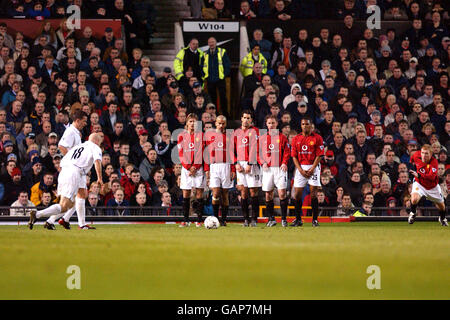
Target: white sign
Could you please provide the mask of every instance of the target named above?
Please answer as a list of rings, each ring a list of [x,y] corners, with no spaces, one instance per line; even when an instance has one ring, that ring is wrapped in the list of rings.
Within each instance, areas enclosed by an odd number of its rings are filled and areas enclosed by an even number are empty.
[[[225,22],[217,21],[219,22],[213,21],[183,21],[183,31],[186,32],[239,32],[239,22]]]

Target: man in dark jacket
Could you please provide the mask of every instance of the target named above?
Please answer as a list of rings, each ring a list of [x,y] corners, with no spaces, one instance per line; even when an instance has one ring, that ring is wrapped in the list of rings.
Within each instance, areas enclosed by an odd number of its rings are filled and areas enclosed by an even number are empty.
[[[204,57],[203,78],[206,82],[209,93],[211,97],[212,103],[216,104],[217,98],[217,90],[219,91],[220,101],[220,110],[226,115],[228,114],[227,109],[228,103],[226,93],[226,85],[225,78],[230,75],[231,66],[231,62],[225,49],[217,47],[217,41],[214,37],[210,37],[208,40],[209,49],[205,53]]]
[[[374,207],[386,207],[387,205],[387,199],[392,196],[391,186],[391,182],[387,179],[383,179],[380,184],[381,190],[375,194],[374,201]],[[386,210],[376,210],[375,216],[376,215],[387,215],[387,214]]]

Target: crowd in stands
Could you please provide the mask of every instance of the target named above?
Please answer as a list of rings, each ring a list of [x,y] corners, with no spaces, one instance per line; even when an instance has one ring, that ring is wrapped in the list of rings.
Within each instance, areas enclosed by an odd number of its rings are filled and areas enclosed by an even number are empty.
[[[293,19],[344,19],[346,15],[350,15],[357,20],[365,20],[373,14],[373,11],[368,12],[368,7],[376,5],[380,8],[381,18],[390,21],[395,20],[404,21],[419,18],[428,21],[432,21],[432,13],[437,10],[442,16],[443,20],[449,20],[449,5],[447,1],[443,0],[323,0],[319,1],[315,0],[242,0],[238,1],[228,0],[189,0],[191,5],[192,18],[217,19],[255,19],[259,18],[270,19],[276,19],[282,21],[287,21]]]
[[[149,39],[154,31],[154,27],[156,15],[156,11],[152,5],[147,1],[143,0],[113,0],[109,1],[105,0],[0,0],[0,17],[5,18],[27,18],[42,21],[46,19],[63,19],[72,15],[75,11],[72,6],[77,6],[82,19],[120,19],[125,29],[127,43],[133,48],[139,45],[140,47],[148,45]],[[43,26],[41,31],[48,35],[52,38],[50,43],[56,50],[56,44],[60,47],[64,45],[64,39],[72,33],[65,24],[61,24],[56,30]],[[7,43],[13,39],[5,39]]]
[[[280,120],[280,130],[291,139],[300,131],[299,124],[303,116],[314,118],[316,131],[325,139],[326,151],[322,164],[322,193],[320,206],[339,206],[338,215],[346,215],[355,207],[361,207],[363,203],[370,202],[375,207],[408,207],[412,180],[409,170],[415,168],[409,162],[411,154],[425,144],[430,144],[439,163],[439,175],[444,197],[448,196],[450,189],[450,162],[448,158],[450,127],[450,89],[448,84],[450,67],[450,47],[448,7],[449,3],[437,1],[364,1],[344,0],[337,9],[335,19],[342,20],[342,28],[334,34],[325,26],[315,33],[303,28],[294,32],[275,27],[272,34],[263,34],[261,29],[255,29],[250,37],[251,52],[241,61],[240,70],[244,78],[243,109],[248,108],[256,112],[256,126],[263,128],[265,116],[270,113],[277,115]],[[307,4],[314,5],[313,1],[276,1],[271,11],[260,11],[267,3],[262,1],[241,1],[241,8],[251,8],[249,15],[279,19],[299,18],[303,13],[298,7]],[[375,38],[373,30],[355,27],[354,21],[365,18],[365,7],[372,4],[380,5],[386,20],[408,20],[409,28],[401,33],[390,27]],[[381,211],[377,214],[394,214],[394,211]],[[291,164],[290,177],[295,169]],[[252,8],[257,3],[258,10]],[[430,205],[423,200],[422,205]]]
[[[244,77],[243,99],[236,108],[254,110],[256,127],[264,128],[264,117],[271,112],[279,118],[279,130],[291,140],[300,130],[300,120],[307,115],[314,119],[314,128],[324,139],[326,150],[322,165],[322,191],[318,194],[320,207],[338,207],[337,215],[348,215],[357,207],[395,207],[408,206],[412,178],[408,171],[414,167],[409,163],[410,155],[424,144],[430,144],[439,163],[438,173],[445,198],[450,192],[450,161],[448,155],[450,144],[450,91],[449,86],[450,42],[446,1],[336,1],[334,18],[342,21],[341,31],[334,34],[324,27],[316,35],[305,29],[298,30],[294,38],[280,28],[275,28],[272,34],[264,34],[259,28],[250,35],[251,51],[239,68]],[[122,206],[179,206],[183,195],[179,189],[181,165],[172,163],[171,152],[176,145],[171,138],[173,131],[184,128],[188,113],[196,113],[203,124],[204,131],[215,127],[217,93],[206,92],[203,85],[205,72],[203,59],[190,64],[186,54],[180,75],[168,67],[157,77],[150,66],[150,60],[130,41],[116,39],[110,27],[106,28],[102,39],[95,39],[87,26],[80,37],[64,30],[64,19],[59,33],[51,29],[43,19],[41,32],[35,39],[27,39],[22,33],[9,34],[7,25],[0,23],[0,161],[1,165],[0,204],[9,206],[14,203],[24,206],[30,201],[36,206],[44,207],[56,201],[56,186],[61,157],[56,145],[70,123],[72,114],[81,108],[88,116],[86,126],[82,131],[84,141],[90,133],[101,131],[105,134],[102,163],[104,187],[90,182],[87,203],[88,213],[96,214],[95,206],[109,206],[108,214],[121,215],[130,213]],[[354,19],[364,18],[365,3],[380,4],[385,13],[404,12],[411,26],[405,33],[397,34],[396,29],[388,29],[376,38],[372,30],[355,28]],[[293,19],[305,18],[304,6],[316,7],[306,13],[320,18],[317,1],[253,1],[242,1],[240,8],[249,6],[256,17],[280,18],[279,11]],[[207,9],[225,6],[224,18],[238,17],[234,7],[221,0],[203,2]],[[238,205],[238,194],[232,190],[229,205]],[[7,1],[13,5],[35,3],[28,0],[23,2]],[[76,1],[87,6],[100,1]],[[290,162],[289,179],[293,178],[294,166]],[[219,79],[230,71],[214,72]],[[389,210],[380,214],[399,214]],[[207,188],[204,197],[211,199]],[[23,190],[28,193],[29,199],[24,198]],[[308,205],[308,194],[302,204]],[[95,172],[89,180],[96,181]],[[195,52],[199,41],[190,51]]]

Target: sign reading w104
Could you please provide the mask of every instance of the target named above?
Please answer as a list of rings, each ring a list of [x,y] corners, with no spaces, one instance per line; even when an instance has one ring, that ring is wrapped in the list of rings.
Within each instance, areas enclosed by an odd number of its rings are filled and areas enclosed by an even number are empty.
[[[186,32],[239,32],[239,22],[226,22],[216,21],[218,22],[212,21],[183,21],[183,31]]]

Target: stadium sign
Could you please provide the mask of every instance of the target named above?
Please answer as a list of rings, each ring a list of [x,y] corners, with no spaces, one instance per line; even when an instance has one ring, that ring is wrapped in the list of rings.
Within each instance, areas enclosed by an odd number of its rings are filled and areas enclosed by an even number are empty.
[[[219,21],[219,22],[215,21],[209,22],[211,21],[183,21],[183,31],[186,32],[239,32],[239,22],[223,22]]]
[[[188,46],[190,40],[194,37],[198,39],[199,43],[199,49],[203,51],[208,50],[208,37],[215,37],[217,41],[217,46],[226,49],[228,55],[232,63],[238,64],[240,61],[239,53],[240,41],[239,22],[221,21],[195,21],[189,20],[187,21],[183,21],[183,35],[185,46]]]

